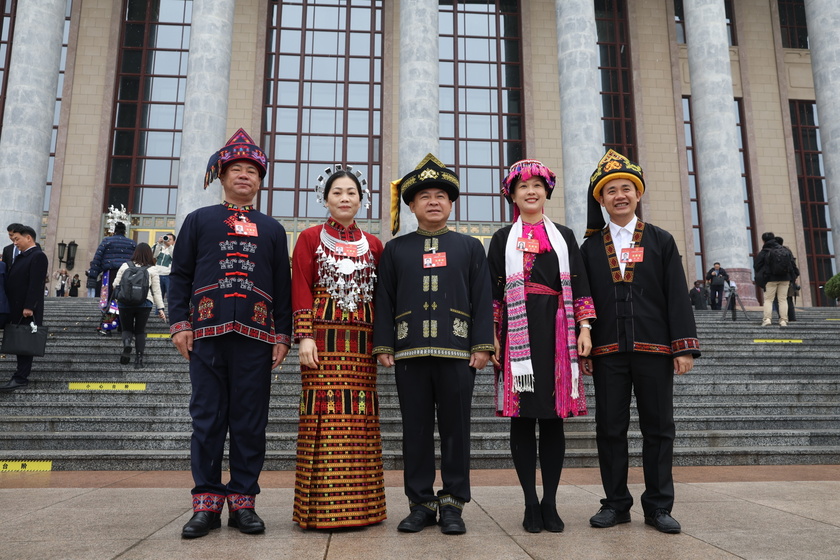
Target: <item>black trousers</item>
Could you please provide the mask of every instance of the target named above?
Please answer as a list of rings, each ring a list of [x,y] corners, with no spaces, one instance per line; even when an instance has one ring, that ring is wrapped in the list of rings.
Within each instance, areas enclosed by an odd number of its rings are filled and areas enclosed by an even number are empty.
[[[28,378],[31,372],[34,356],[29,356],[17,355],[17,365],[16,370],[12,377],[13,380],[18,383],[28,383]]]
[[[723,293],[726,285],[722,284],[720,285],[711,285],[710,290],[710,302],[712,310],[722,310]]]
[[[475,369],[470,367],[468,360],[427,357],[400,360],[396,361],[395,374],[403,426],[404,487],[406,495],[415,505],[438,500],[433,488],[436,475],[434,433],[436,412],[441,443],[441,467],[442,489],[437,493],[441,496],[449,495],[464,503],[470,501],[470,428],[472,396],[475,382]]]
[[[630,417],[631,390],[635,393],[641,431],[643,436],[643,461],[645,488],[640,500],[645,514],[650,515],[656,508],[671,511],[674,499],[674,488],[672,470],[675,429],[673,414],[673,357],[635,352],[627,352],[595,357],[593,378],[596,403],[596,437],[602,482],[606,498],[601,503],[620,512],[627,512],[634,503],[627,486],[629,464],[627,435]]]
[[[130,343],[132,336],[135,337],[136,354],[143,354],[146,343],[146,327],[152,307],[127,307],[119,304],[120,323],[122,327],[122,338],[123,344]]]
[[[191,468],[195,484],[192,494],[212,493],[221,495],[238,494],[253,495],[259,493],[258,479],[264,463],[270,389],[270,375],[272,356],[272,345],[234,333],[195,340],[190,362],[190,376],[192,387],[190,406],[193,429],[191,441]],[[230,482],[222,484],[222,465],[225,439],[229,431],[230,437],[229,452]]]

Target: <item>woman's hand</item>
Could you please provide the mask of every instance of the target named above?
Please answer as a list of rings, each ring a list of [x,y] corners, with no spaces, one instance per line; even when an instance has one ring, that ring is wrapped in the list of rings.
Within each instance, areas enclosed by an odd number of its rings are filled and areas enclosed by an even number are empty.
[[[319,367],[319,361],[316,343],[313,338],[301,338],[299,345],[299,355],[301,364],[308,368],[314,369]]]
[[[494,331],[494,353],[491,357],[491,360],[494,366],[501,368],[501,365],[499,361],[500,351],[500,345],[498,337]]]

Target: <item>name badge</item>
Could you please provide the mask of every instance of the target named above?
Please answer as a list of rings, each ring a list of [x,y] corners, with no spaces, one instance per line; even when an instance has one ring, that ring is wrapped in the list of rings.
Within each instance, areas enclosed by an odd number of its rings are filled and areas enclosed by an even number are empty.
[[[534,253],[539,253],[539,241],[535,239],[521,237],[517,239],[516,249],[523,252]]]
[[[644,247],[632,247],[620,250],[620,263],[628,263],[643,262],[644,256]]]
[[[348,257],[357,257],[357,246],[348,243],[338,242],[336,243],[335,252],[336,254]]]
[[[248,222],[237,221],[233,227],[234,231],[234,235],[243,236],[256,237],[258,234],[256,223]]]
[[[429,253],[423,254],[423,268],[431,268],[444,267],[447,265],[446,256],[446,252],[438,252],[436,253]]]

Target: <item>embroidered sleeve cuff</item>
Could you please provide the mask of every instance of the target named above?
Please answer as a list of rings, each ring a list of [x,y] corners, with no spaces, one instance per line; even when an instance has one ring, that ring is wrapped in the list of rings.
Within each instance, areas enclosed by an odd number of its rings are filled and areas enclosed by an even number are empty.
[[[501,301],[497,300],[493,300],[493,311],[494,323],[502,323],[502,310],[503,306]]]
[[[312,338],[314,333],[313,328],[313,309],[302,309],[293,313],[293,333],[295,341],[298,341],[302,338]]]
[[[276,334],[275,337],[275,344],[281,343],[286,345],[290,347],[292,346],[291,336],[290,336],[286,334]]]
[[[493,344],[480,344],[472,347],[471,349],[471,353],[482,352],[490,352],[491,354],[495,352],[495,348]]]
[[[394,348],[388,347],[383,346],[373,347],[372,353],[374,356],[380,354],[391,354],[391,355],[395,354]]]
[[[183,331],[192,331],[192,324],[188,321],[181,321],[170,326],[170,334],[171,336]]]
[[[699,339],[695,338],[685,338],[672,341],[671,346],[672,355],[677,355],[691,353],[699,355],[700,351]]]
[[[596,319],[596,315],[593,298],[589,297],[577,298],[573,303],[575,319],[576,323],[584,319],[588,319],[591,321]]]

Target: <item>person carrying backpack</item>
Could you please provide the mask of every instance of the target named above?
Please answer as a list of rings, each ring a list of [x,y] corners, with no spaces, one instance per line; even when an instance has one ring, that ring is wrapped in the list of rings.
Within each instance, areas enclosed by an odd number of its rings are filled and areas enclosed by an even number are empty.
[[[146,326],[153,304],[157,307],[159,318],[166,320],[158,273],[154,268],[155,262],[150,246],[145,243],[139,243],[130,260],[122,264],[115,277],[114,284],[122,329],[123,350],[120,356],[120,363],[124,365],[129,364],[132,350],[132,338],[134,338],[136,349],[134,365],[136,370],[144,367],[143,355],[146,341]]]
[[[771,325],[773,301],[778,298],[779,306],[779,326],[788,326],[788,306],[787,297],[790,281],[791,270],[794,262],[792,252],[777,242],[776,237],[772,232],[766,232],[762,235],[763,247],[754,260],[754,265],[756,284],[764,289],[763,319],[761,326]]]

